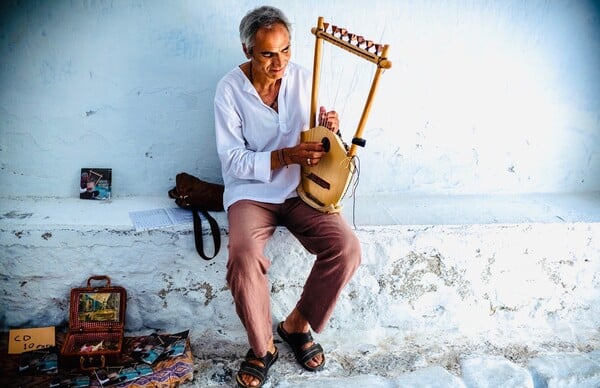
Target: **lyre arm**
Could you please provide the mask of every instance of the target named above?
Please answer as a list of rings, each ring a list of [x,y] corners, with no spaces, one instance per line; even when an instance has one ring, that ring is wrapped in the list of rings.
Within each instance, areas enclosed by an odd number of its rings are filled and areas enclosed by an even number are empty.
[[[322,47],[323,42],[321,38],[316,34],[316,38],[314,54],[312,88],[311,103],[309,120],[310,128],[314,128],[316,125],[316,115],[318,98],[318,94],[320,74],[321,57]],[[324,31],[324,18],[319,16],[318,21],[317,29],[320,31]]]

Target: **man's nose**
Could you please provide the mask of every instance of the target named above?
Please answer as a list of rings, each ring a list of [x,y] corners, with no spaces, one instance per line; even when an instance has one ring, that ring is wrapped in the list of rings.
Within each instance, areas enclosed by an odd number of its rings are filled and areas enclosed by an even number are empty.
[[[274,66],[275,64],[278,68],[282,63],[283,61],[283,57],[282,54],[278,54],[273,57]]]

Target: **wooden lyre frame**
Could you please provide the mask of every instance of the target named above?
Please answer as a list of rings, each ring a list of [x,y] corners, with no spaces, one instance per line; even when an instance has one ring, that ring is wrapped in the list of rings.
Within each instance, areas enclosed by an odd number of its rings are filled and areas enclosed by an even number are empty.
[[[328,32],[329,24],[325,23],[323,17],[318,17],[317,28],[312,28],[311,32],[316,36],[314,56],[310,116],[310,129],[301,133],[301,141],[306,142],[314,141],[323,143],[326,154],[316,166],[301,166],[301,181],[298,189],[298,193],[302,200],[317,210],[330,213],[339,212],[342,208],[340,203],[346,192],[356,169],[354,158],[357,152],[358,147],[364,147],[366,142],[362,137],[364,129],[374,98],[381,75],[384,70],[391,68],[392,64],[387,58],[389,46],[376,44],[352,33],[348,33],[346,29],[335,26]],[[377,67],[364,108],[350,147],[346,146],[340,137],[323,126],[316,126],[316,120],[322,51],[324,40],[375,64]]]

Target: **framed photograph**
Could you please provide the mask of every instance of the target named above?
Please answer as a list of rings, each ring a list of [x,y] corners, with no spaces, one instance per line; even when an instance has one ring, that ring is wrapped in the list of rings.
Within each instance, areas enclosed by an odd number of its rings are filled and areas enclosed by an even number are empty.
[[[81,168],[79,193],[81,199],[101,200],[106,200],[111,198],[112,182],[112,169],[108,168]]]

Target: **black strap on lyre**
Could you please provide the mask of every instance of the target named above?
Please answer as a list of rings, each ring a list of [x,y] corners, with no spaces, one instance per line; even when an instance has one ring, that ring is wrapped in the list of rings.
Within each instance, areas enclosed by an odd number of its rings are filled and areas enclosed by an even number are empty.
[[[192,209],[193,216],[193,220],[195,244],[196,249],[199,255],[205,260],[210,260],[214,258],[218,253],[220,249],[221,241],[220,229],[217,222],[208,212],[204,210]],[[201,218],[197,212],[203,213],[202,214],[208,221],[210,225],[211,230],[211,234],[213,238],[214,246],[214,254],[211,256],[207,256],[204,251],[202,225]]]

